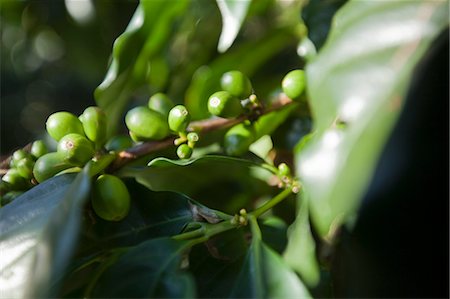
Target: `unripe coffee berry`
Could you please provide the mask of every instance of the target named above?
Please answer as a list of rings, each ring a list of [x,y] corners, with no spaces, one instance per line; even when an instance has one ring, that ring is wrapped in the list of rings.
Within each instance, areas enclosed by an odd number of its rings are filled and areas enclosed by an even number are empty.
[[[88,139],[92,141],[99,147],[106,141],[107,131],[107,118],[105,112],[98,107],[92,106],[87,108],[86,108],[79,118],[83,126],[84,131]]]
[[[285,163],[280,163],[278,166],[278,172],[280,176],[290,176],[291,173],[290,170],[289,166]]]
[[[119,151],[124,150],[133,146],[133,142],[130,138],[129,136],[123,135],[118,135],[113,137],[106,143],[105,148],[109,151]]]
[[[80,120],[76,116],[71,113],[67,112],[57,112],[49,116],[46,123],[46,128],[48,133],[54,140],[58,141],[66,135],[73,133],[84,135],[84,131],[83,126]]]
[[[208,111],[212,114],[216,116],[227,118],[236,117],[243,113],[244,110],[238,98],[232,95],[226,91],[218,91],[210,96],[208,100]]]
[[[169,127],[172,131],[177,132],[185,132],[186,129],[190,121],[190,115],[188,111],[185,106],[181,105],[177,105],[170,110],[168,117],[168,121]]]
[[[37,182],[41,183],[46,180],[52,177],[58,173],[62,171],[75,166],[75,165],[71,163],[66,160],[63,154],[57,152],[53,152],[44,155],[39,158],[35,163],[33,170],[33,175]]]
[[[33,142],[30,152],[32,156],[36,159],[47,153],[48,153],[48,149],[45,143],[41,140],[37,140]]]
[[[11,168],[16,167],[17,163],[21,160],[25,158],[31,159],[31,155],[24,150],[23,149],[19,149],[15,151],[14,152],[11,158],[10,165]]]
[[[130,196],[127,188],[123,181],[117,177],[112,175],[104,174],[99,177],[95,182],[93,188],[93,193],[91,203],[96,214],[102,219],[110,221],[118,221],[126,217],[130,208]]]
[[[18,162],[16,163],[16,167],[15,167],[20,175],[26,179],[31,179],[32,177],[32,173],[34,165],[35,162],[32,159],[28,158],[23,158]]]
[[[255,140],[255,128],[250,124],[246,124],[242,123],[232,127],[224,136],[224,144],[225,150],[228,155],[235,156],[239,156],[243,154],[248,151],[249,147]]]
[[[249,97],[252,93],[252,86],[250,81],[248,77],[241,72],[236,70],[234,71],[230,71],[223,74],[221,78],[221,85],[222,89],[228,92],[232,95],[242,99]]]
[[[57,148],[57,152],[63,156],[65,160],[75,165],[79,166],[83,166],[87,162],[94,156],[95,152],[93,147],[92,142],[83,136],[78,134],[68,134],[61,139],[58,144]]]
[[[174,103],[172,101],[166,94],[162,93],[157,93],[150,97],[148,103],[148,107],[152,110],[153,110],[162,114],[166,117],[169,115],[170,110],[174,107]]]
[[[125,119],[126,124],[129,130],[133,133],[134,137],[140,140],[145,140],[152,139],[159,140],[167,137],[169,133],[169,129],[166,118],[160,113],[143,106],[139,106],[134,108],[127,113]]]
[[[191,156],[193,151],[191,147],[190,147],[186,144],[181,144],[177,149],[177,156],[181,159],[189,159]]]
[[[283,78],[282,83],[282,89],[285,94],[291,99],[295,100],[299,98],[303,93],[305,89],[306,80],[305,79],[305,74],[303,70],[294,70],[290,72]]]
[[[12,190],[24,190],[29,185],[26,179],[22,176],[20,174],[18,170],[14,168],[10,168],[2,178],[2,180],[10,185]]]

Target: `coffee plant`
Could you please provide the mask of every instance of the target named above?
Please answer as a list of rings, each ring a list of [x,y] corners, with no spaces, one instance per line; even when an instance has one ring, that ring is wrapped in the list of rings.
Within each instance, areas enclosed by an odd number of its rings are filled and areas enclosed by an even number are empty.
[[[425,194],[422,187],[442,191],[448,183],[448,174],[442,174],[443,181],[427,181],[429,171],[435,171],[449,144],[437,143],[447,111],[432,103],[449,102],[439,91],[448,90],[448,73],[441,68],[448,65],[439,53],[448,53],[448,1],[265,1],[141,0],[124,32],[115,40],[109,67],[101,84],[93,92],[96,104],[73,111],[57,111],[47,114],[38,139],[20,144],[1,160],[0,253],[0,298],[278,298],[341,297],[445,297],[448,292],[448,231],[430,237],[448,215],[448,198],[436,195],[435,209],[425,208],[411,197]],[[435,214],[425,223],[398,216],[399,222],[390,222],[396,210],[418,219],[419,210]],[[407,168],[424,158],[424,168]],[[412,149],[418,142],[426,144],[427,150]],[[409,234],[410,225],[420,227],[415,234]],[[432,241],[438,249],[429,250]]]

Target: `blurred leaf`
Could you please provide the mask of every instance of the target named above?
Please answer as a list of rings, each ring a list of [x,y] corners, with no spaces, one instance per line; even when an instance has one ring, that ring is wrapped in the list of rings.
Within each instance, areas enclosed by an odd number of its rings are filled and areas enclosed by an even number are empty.
[[[293,104],[285,106],[281,109],[264,115],[257,120],[254,125],[256,132],[256,138],[259,138],[265,135],[269,135],[274,132],[277,128],[279,126],[289,117],[290,113],[299,107],[298,103],[293,103]]]
[[[301,275],[301,277],[306,284],[311,287],[316,286],[320,278],[320,271],[318,262],[316,256],[316,245],[312,235],[309,220],[308,201],[307,194],[303,191],[298,195],[301,199],[301,205],[295,222],[289,227],[288,234],[288,245],[283,255],[284,259],[289,266]]]
[[[145,240],[166,236],[172,236],[181,232],[186,224],[194,220],[192,210],[192,206],[193,202],[187,197],[179,193],[167,192],[153,192],[141,185],[133,181],[130,181],[126,183],[132,199],[130,211],[127,217],[121,221],[117,222],[106,221],[94,215],[95,219],[85,219],[85,228],[79,250],[80,254],[86,255],[86,253],[95,252],[120,247],[133,246]]]
[[[176,1],[153,0],[151,1],[141,1],[133,17],[124,33],[115,40],[113,51],[113,60],[103,82],[99,85],[95,91],[95,96],[97,104],[105,110],[109,117],[109,122],[110,134],[114,133],[121,117],[124,109],[135,89],[147,82],[147,78],[151,69],[150,61],[157,61],[158,55],[164,51],[165,46],[171,35],[174,20],[183,13],[187,6],[188,1],[184,0]]]
[[[311,197],[311,217],[320,235],[324,236],[333,232],[335,227],[353,215],[359,206],[359,201],[370,179],[382,148],[402,108],[404,96],[414,68],[435,37],[448,25],[448,2],[386,1],[350,1],[336,14],[329,38],[322,50],[307,67],[308,88],[317,132],[303,151],[298,155],[297,164],[298,174]]]
[[[170,238],[159,238],[150,240],[128,250],[117,258],[114,263],[105,268],[100,268],[98,273],[100,276],[92,290],[91,296],[95,298],[195,298],[195,287],[194,282],[190,274],[180,269],[183,252],[191,246],[191,243],[184,241],[177,241]]]
[[[270,216],[264,219],[260,225],[262,236],[264,243],[271,247],[275,251],[280,254],[284,251],[287,243],[287,225],[284,220],[278,217],[274,216]]]
[[[254,236],[250,247],[248,250],[244,264],[237,281],[232,290],[230,298],[310,298],[311,296],[306,288],[295,274],[284,262],[280,255],[266,245],[258,238]]]
[[[90,179],[86,172],[80,172],[74,181],[75,176],[70,174],[55,177],[40,184],[16,199],[11,203],[0,210],[0,241],[1,263],[0,292],[3,298],[27,298],[52,297],[49,291],[50,282],[55,281],[64,271],[72,254],[79,230],[82,207],[90,189]]]
[[[216,0],[218,6],[220,10],[222,17],[222,30],[219,41],[218,48],[218,52],[225,52],[233,43],[238,34],[242,24],[247,14],[249,7],[251,3],[251,0]]]
[[[253,167],[258,167],[257,163],[242,159],[223,156],[205,156],[200,158],[191,160],[171,160],[164,158],[158,158],[151,161],[147,167],[136,168],[126,167],[119,172],[119,175],[126,177],[134,177],[138,182],[152,190],[157,191],[173,191],[182,193],[191,196],[198,190],[219,180],[233,178],[237,179],[247,174],[249,169]]]

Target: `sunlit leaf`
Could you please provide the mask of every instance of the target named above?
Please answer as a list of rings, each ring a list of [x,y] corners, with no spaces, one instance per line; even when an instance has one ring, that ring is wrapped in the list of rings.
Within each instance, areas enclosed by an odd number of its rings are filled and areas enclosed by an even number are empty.
[[[298,173],[311,197],[311,217],[320,235],[324,236],[334,231],[335,226],[351,217],[358,207],[361,196],[368,184],[383,146],[403,106],[403,100],[414,68],[434,39],[448,24],[448,1],[351,1],[342,7],[335,17],[328,41],[317,56],[307,67],[307,77],[312,109],[317,133],[298,157]]]
[[[75,176],[70,174],[58,176],[40,184],[16,199],[11,203],[0,210],[0,266],[1,270],[0,281],[0,293],[3,298],[34,298],[52,296],[49,292],[50,283],[59,277],[64,271],[73,252],[80,228],[81,208],[90,190],[90,178],[85,172],[81,172],[74,181]]]
[[[222,30],[219,41],[218,48],[219,52],[224,52],[232,45],[234,41],[237,36],[243,22],[247,14],[247,12],[251,3],[251,0],[217,0],[217,4],[220,10],[222,17]]]

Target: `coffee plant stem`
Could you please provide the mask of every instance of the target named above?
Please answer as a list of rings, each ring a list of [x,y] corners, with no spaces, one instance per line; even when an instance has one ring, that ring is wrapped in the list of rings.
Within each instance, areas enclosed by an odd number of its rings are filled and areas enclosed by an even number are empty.
[[[249,214],[256,218],[257,218],[263,214],[282,201],[292,193],[292,188],[288,187],[290,188],[287,188],[270,200],[263,205],[256,209],[250,213]]]

